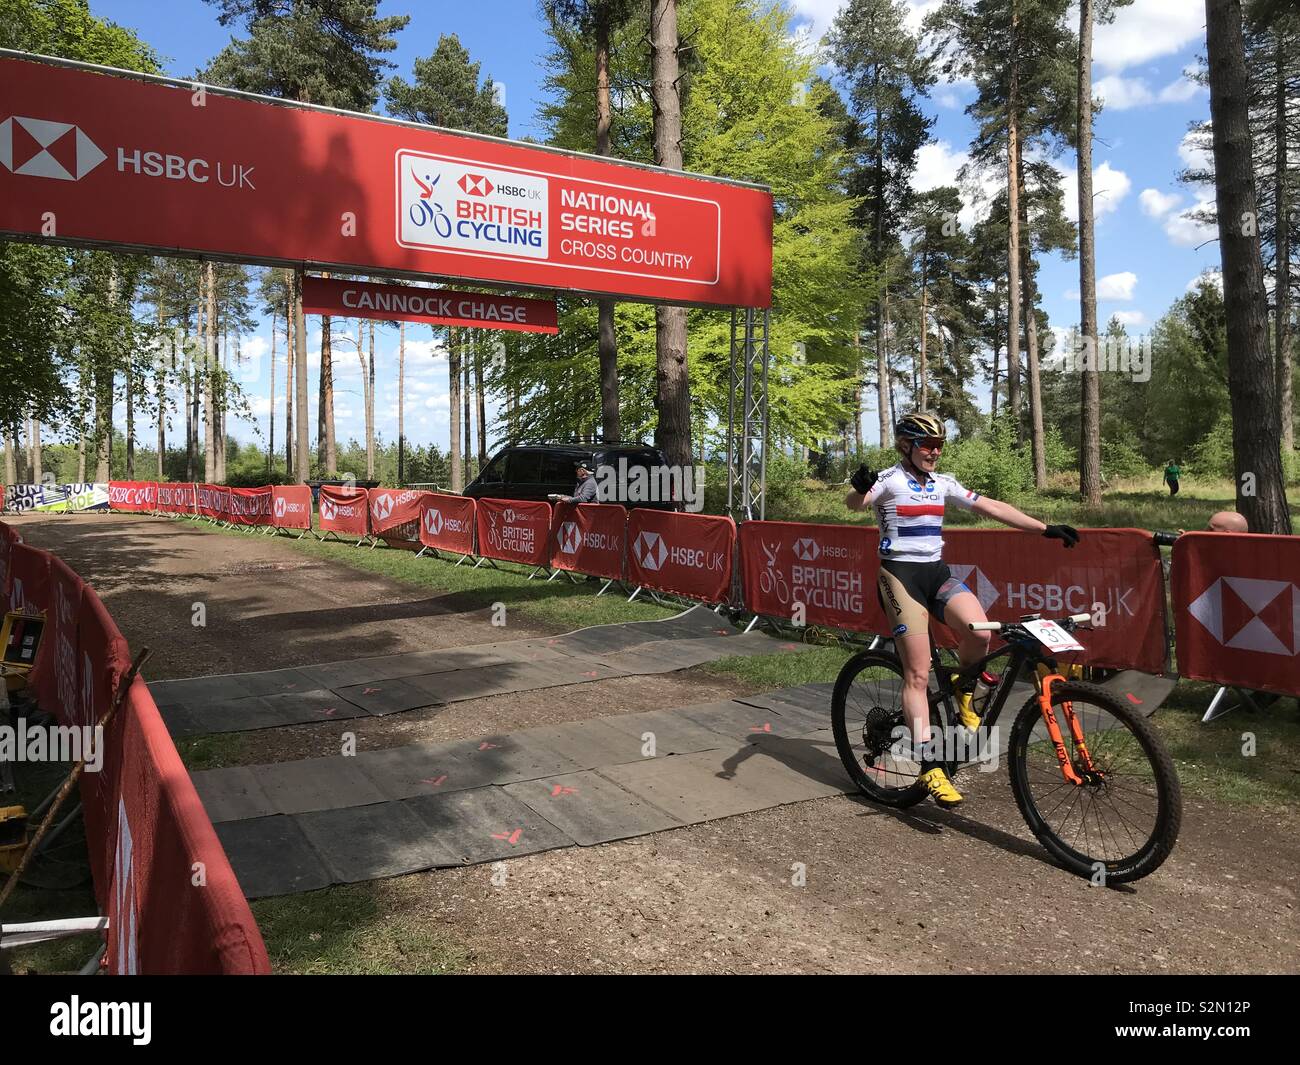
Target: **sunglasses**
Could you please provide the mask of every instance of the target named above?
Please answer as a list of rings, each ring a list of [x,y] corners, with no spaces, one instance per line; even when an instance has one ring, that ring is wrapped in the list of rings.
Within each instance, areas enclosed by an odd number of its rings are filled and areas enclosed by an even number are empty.
[[[937,451],[942,450],[944,443],[943,439],[935,438],[926,438],[914,440],[915,445],[927,451]]]

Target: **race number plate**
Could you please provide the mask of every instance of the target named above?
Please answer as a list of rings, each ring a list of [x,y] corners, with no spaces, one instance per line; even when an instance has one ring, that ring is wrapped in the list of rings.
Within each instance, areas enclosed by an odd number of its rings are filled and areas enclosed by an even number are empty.
[[[1072,651],[1080,651],[1085,650],[1070,634],[1053,621],[1044,619],[1025,622],[1024,627],[1031,633],[1046,647],[1053,652]]]

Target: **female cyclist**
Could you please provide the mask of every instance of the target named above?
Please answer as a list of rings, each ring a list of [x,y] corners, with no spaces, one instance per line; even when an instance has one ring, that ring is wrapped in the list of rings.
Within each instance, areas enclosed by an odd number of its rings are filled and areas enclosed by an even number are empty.
[[[988,620],[978,599],[962,582],[953,577],[942,557],[942,525],[946,501],[1017,529],[1040,533],[1072,547],[1079,541],[1078,532],[1068,525],[1047,525],[1010,505],[965,489],[951,476],[934,472],[947,434],[943,418],[926,411],[906,414],[896,425],[896,446],[902,461],[879,474],[862,465],[850,479],[852,489],[844,500],[849,509],[860,511],[875,506],[880,530],[878,596],[889,622],[905,674],[902,704],[915,748],[929,742],[931,731],[927,691],[931,660],[928,618],[930,614],[948,626],[959,640],[958,655],[964,668],[988,654],[989,632],[971,632],[969,624]],[[940,806],[955,806],[963,800],[941,767],[923,758],[919,778]],[[959,707],[962,724],[973,729],[980,724],[967,699]]]

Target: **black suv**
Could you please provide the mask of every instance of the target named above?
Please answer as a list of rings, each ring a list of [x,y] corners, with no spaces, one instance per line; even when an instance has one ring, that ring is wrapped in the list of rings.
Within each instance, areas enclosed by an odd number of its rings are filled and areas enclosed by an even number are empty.
[[[466,487],[464,496],[545,501],[549,495],[572,495],[577,481],[575,464],[586,459],[597,472],[603,466],[613,468],[616,499],[609,500],[626,506],[665,510],[683,510],[680,487],[673,498],[664,499],[659,469],[667,466],[667,459],[660,449],[640,444],[601,445],[565,444],[509,445],[497,453],[474,481]],[[648,470],[643,483],[654,486],[649,498],[633,499],[624,486],[625,480],[635,485],[639,476],[630,472],[638,467]]]

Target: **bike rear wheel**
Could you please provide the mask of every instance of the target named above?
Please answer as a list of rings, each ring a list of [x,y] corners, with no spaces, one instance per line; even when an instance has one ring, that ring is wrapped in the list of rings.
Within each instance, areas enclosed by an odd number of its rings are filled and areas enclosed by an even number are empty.
[[[881,651],[868,651],[852,657],[841,670],[832,697],[832,726],[837,748],[845,768],[853,782],[870,798],[885,805],[901,808],[913,806],[927,796],[926,788],[917,781],[921,766],[913,759],[893,753],[899,729],[908,727],[902,706],[904,670],[897,654]],[[942,724],[936,709],[931,710],[932,723],[937,728]]]
[[[1065,780],[1036,696],[1025,704],[1014,723],[1009,752],[1011,786],[1022,815],[1043,846],[1070,871],[1106,884],[1126,883],[1148,875],[1160,866],[1174,848],[1181,822],[1181,788],[1173,762],[1148,721],[1105,689],[1085,682],[1074,681],[1053,686],[1052,704],[1069,761],[1085,782],[1077,785]],[[1065,703],[1072,705],[1095,771],[1089,774],[1062,710]]]

